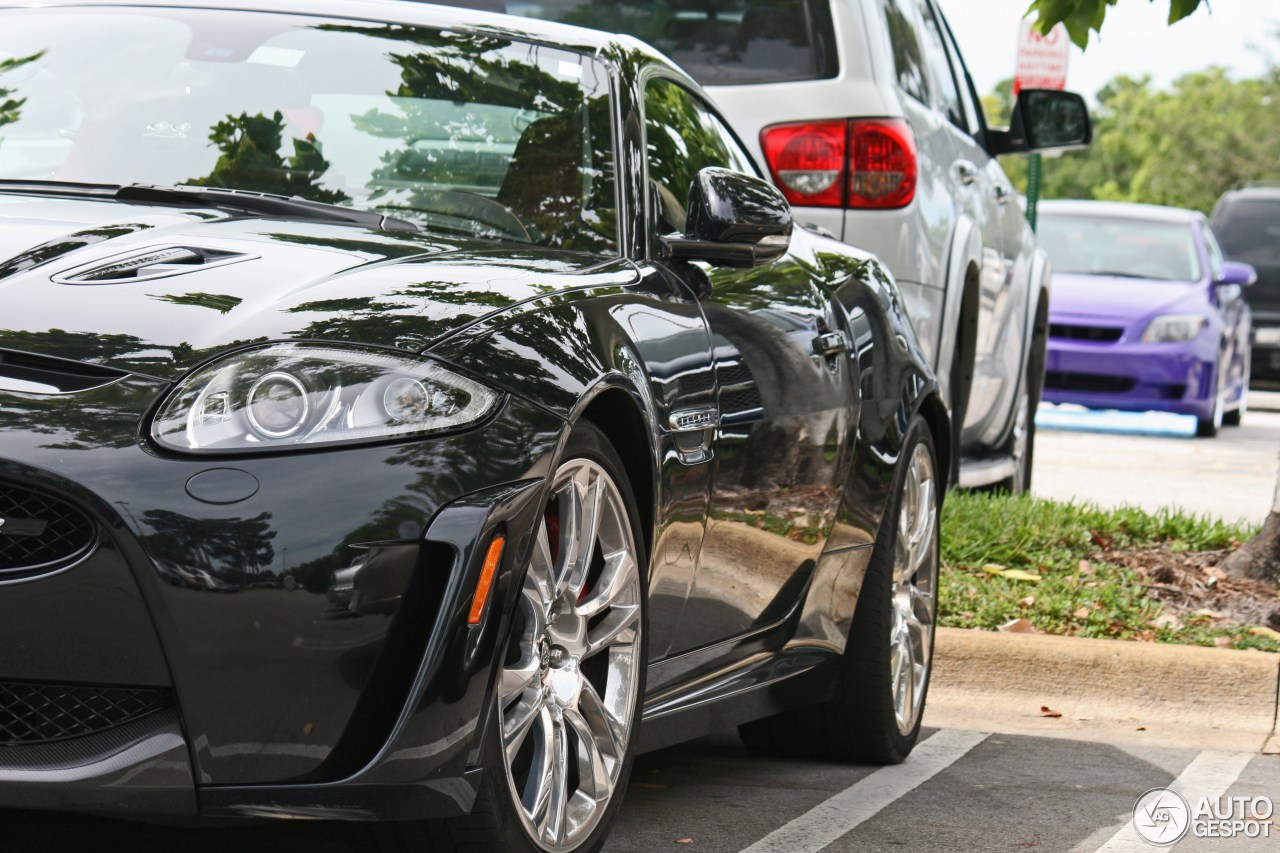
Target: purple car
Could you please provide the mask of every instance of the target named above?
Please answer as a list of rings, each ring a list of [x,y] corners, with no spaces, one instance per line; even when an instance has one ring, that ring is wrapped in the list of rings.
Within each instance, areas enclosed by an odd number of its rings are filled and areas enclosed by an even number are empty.
[[[1214,436],[1223,424],[1238,425],[1246,408],[1250,358],[1250,311],[1242,291],[1257,279],[1252,266],[1226,261],[1204,215],[1195,211],[1149,205],[1087,201],[1051,201],[1039,205],[1038,238],[1053,263],[1049,339],[1043,400],[1054,403],[1074,403],[1093,408],[1137,411],[1154,410],[1193,415],[1198,419],[1197,435]]]

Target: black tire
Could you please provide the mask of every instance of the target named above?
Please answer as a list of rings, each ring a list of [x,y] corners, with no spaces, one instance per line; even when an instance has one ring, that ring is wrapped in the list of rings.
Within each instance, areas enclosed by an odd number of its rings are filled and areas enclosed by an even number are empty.
[[[1034,460],[1035,438],[1036,434],[1034,396],[1030,390],[1029,381],[1024,384],[1015,414],[1015,422],[1013,430],[1003,449],[1014,460],[1015,472],[1008,477],[996,482],[989,487],[991,491],[1003,491],[1013,494],[1022,494],[1030,492]]]
[[[482,781],[471,815],[443,820],[380,825],[373,829],[378,850],[421,853],[451,851],[455,853],[510,853],[546,853],[526,829],[518,813],[502,754],[499,714],[490,713],[482,747]],[[620,458],[606,436],[590,422],[576,424],[562,455],[561,466],[582,458],[603,467],[616,486],[624,504],[636,550],[640,591],[640,653],[638,662],[638,681],[629,732],[618,778],[603,814],[589,834],[567,847],[556,848],[577,853],[593,853],[603,846],[622,802],[635,756],[647,658],[647,568],[646,549],[635,498]],[[502,661],[495,661],[495,686]],[[491,708],[495,699],[487,700]]]
[[[931,669],[934,629],[936,625],[937,573],[940,544],[939,511],[941,495],[933,489],[932,561],[933,617],[929,626],[925,681],[920,694],[919,713],[905,732],[899,726],[894,705],[890,634],[893,623],[893,574],[907,465],[917,447],[925,448],[938,484],[937,454],[933,438],[925,422],[917,416],[909,426],[892,492],[860,593],[833,697],[820,705],[797,709],[742,725],[738,730],[746,747],[762,754],[835,759],[842,761],[885,765],[900,763],[909,755],[918,739]]]
[[[1214,392],[1215,408],[1209,418],[1197,418],[1196,437],[1214,438],[1226,421],[1226,417],[1224,395],[1221,390],[1220,378],[1215,380]]]

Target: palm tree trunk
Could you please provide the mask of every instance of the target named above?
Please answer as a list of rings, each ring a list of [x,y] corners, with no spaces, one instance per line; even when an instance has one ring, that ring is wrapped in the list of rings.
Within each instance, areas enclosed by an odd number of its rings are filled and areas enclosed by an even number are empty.
[[[1280,587],[1280,477],[1278,477],[1272,509],[1258,534],[1229,556],[1222,567],[1227,573],[1261,581]]]

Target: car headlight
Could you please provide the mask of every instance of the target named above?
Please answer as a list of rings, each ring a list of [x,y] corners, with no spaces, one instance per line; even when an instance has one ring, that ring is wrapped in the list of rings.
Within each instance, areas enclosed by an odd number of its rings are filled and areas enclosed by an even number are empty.
[[[1143,334],[1141,340],[1145,343],[1179,342],[1191,340],[1204,328],[1206,321],[1205,316],[1194,314],[1160,315],[1152,320]]]
[[[350,442],[373,441],[456,430],[483,420],[499,406],[501,394],[434,362],[385,352],[306,344],[277,344],[243,351],[204,366],[183,379],[163,402],[151,424],[150,435],[157,444],[172,450],[220,453],[276,451]]]

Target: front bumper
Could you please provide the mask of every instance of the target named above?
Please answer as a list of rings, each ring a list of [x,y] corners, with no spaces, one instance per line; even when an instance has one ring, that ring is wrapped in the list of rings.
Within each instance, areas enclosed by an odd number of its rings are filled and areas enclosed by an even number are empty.
[[[1213,415],[1214,351],[1202,352],[1198,342],[1155,344],[1069,340],[1051,337],[1048,343],[1043,400],[1053,403],[1071,403],[1093,408],[1132,411],[1162,411],[1207,418]]]
[[[1251,379],[1263,387],[1275,387],[1280,384],[1280,316],[1255,313],[1253,319],[1252,364]]]
[[[504,597],[516,594],[510,574],[522,561],[565,424],[539,408],[511,398],[493,421],[470,432],[413,442],[264,457],[196,459],[160,455],[139,439],[141,414],[164,389],[162,382],[132,378],[66,397],[0,393],[0,492],[38,493],[82,513],[92,526],[93,546],[68,567],[0,584],[0,622],[10,640],[0,645],[0,683],[132,688],[171,698],[159,708],[99,731],[57,739],[12,739],[0,749],[0,806],[103,812],[124,816],[267,815],[397,819],[457,814],[472,807],[477,743]],[[500,528],[508,537],[493,597],[479,627],[465,624],[484,546]]]

